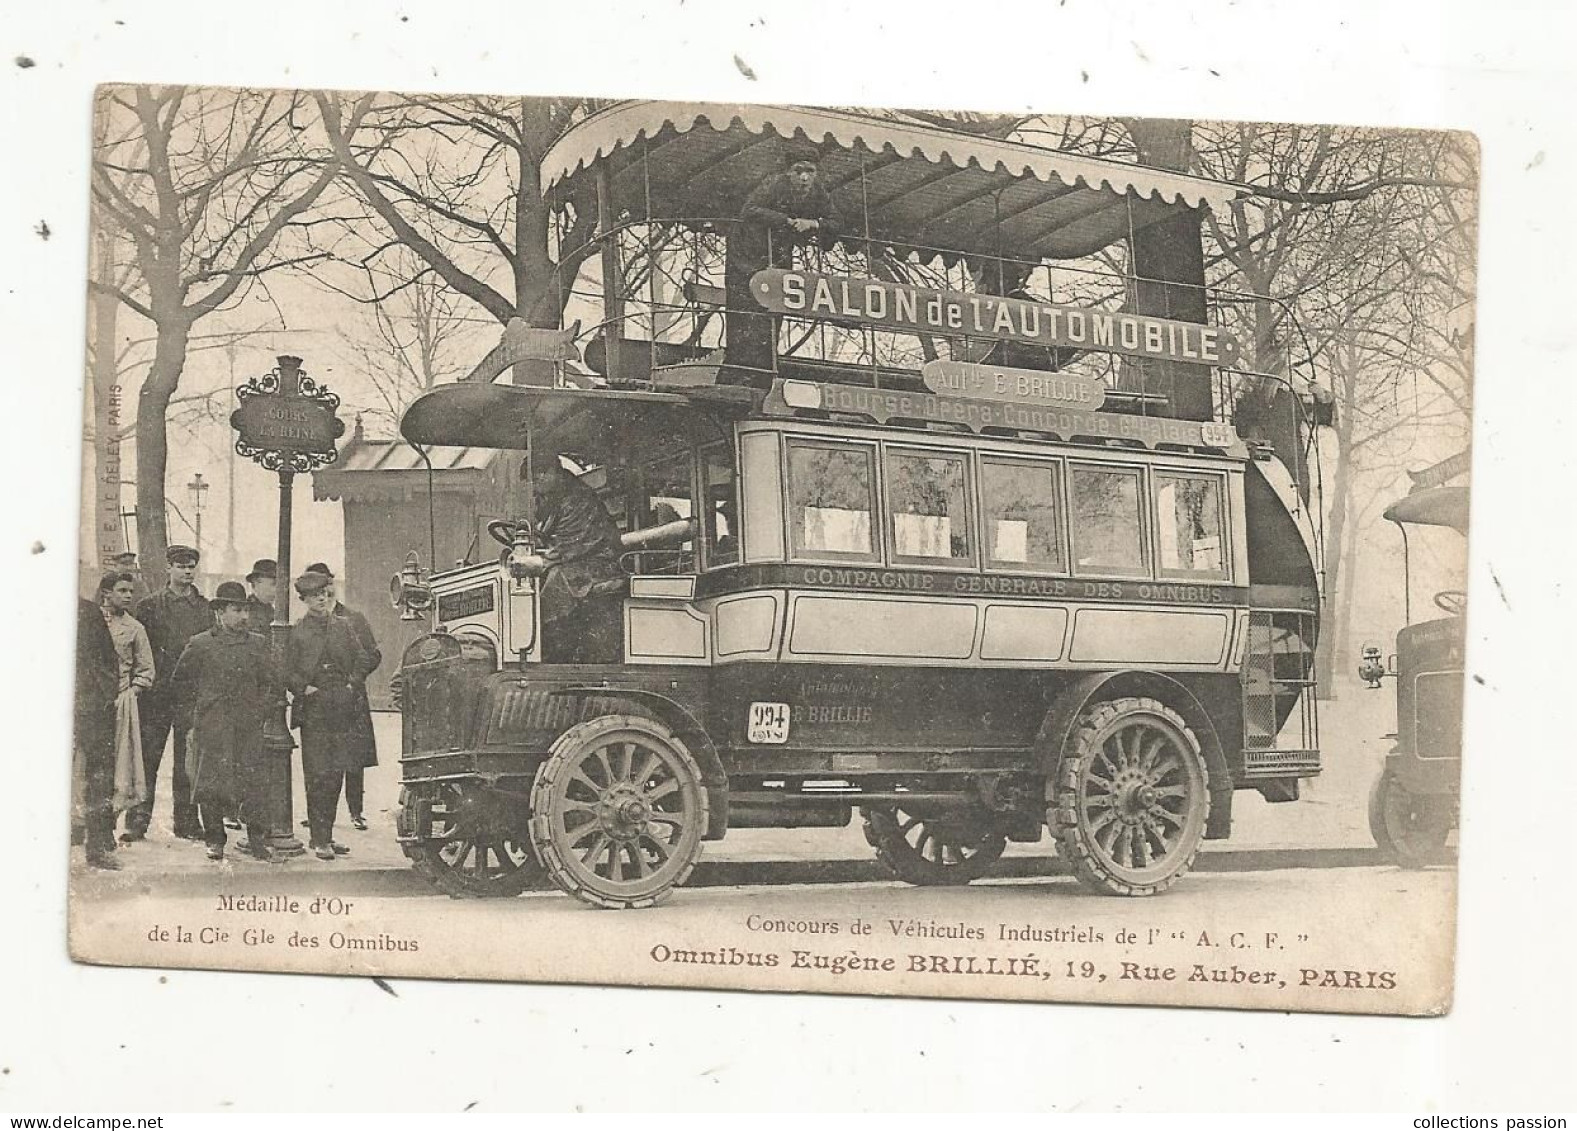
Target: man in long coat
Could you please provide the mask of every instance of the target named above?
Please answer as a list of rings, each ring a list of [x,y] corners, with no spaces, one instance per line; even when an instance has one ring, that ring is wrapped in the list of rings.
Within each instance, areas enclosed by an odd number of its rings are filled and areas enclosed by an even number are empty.
[[[334,599],[331,578],[310,571],[293,582],[308,611],[293,628],[286,654],[285,681],[293,697],[300,729],[303,772],[306,788],[311,850],[321,860],[331,860],[349,850],[332,839],[333,825],[346,772],[362,765],[360,747],[366,677],[372,669],[372,659],[364,652],[347,620],[333,615]]]
[[[112,870],[121,868],[113,854],[115,847],[112,799],[116,746],[115,727],[119,672],[119,657],[101,609],[88,601],[78,599],[77,662],[75,697],[75,745],[84,778],[85,855],[89,866]]]
[[[364,813],[364,769],[377,764],[376,746],[372,723],[370,702],[364,682],[359,686],[360,700],[356,708],[357,725],[351,739],[351,748],[346,751],[348,761],[359,761],[359,765],[346,771],[344,790],[346,804],[353,828],[364,831],[368,828]],[[370,663],[369,675],[381,665],[382,655],[366,617],[358,611],[347,608],[338,598],[334,575],[326,563],[317,562],[308,566],[305,572],[322,574],[331,580],[330,593],[334,596],[333,615],[346,621]]]
[[[148,799],[128,816],[125,839],[142,839],[149,827],[156,798],[156,780],[167,742],[173,733],[174,761],[172,768],[173,820],[175,837],[203,841],[204,832],[185,768],[190,719],[181,714],[172,695],[170,683],[178,660],[191,637],[210,629],[214,621],[207,601],[193,583],[199,559],[196,549],[174,544],[167,549],[169,576],[167,587],[137,603],[135,615],[145,628],[152,646],[156,676],[154,686],[143,696],[140,704],[141,738]]]
[[[263,860],[274,860],[268,843],[264,724],[280,692],[267,641],[249,630],[246,592],[238,582],[221,583],[212,602],[215,627],[193,637],[180,656],[171,684],[177,705],[192,722],[188,743],[188,767],[194,799],[200,808],[210,859],[222,860],[226,843],[225,817],[237,813],[247,830],[251,854]]]

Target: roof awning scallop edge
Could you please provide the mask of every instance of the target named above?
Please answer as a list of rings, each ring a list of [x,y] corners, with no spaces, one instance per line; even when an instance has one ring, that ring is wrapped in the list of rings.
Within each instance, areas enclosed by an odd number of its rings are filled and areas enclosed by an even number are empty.
[[[614,211],[635,221],[649,216],[704,224],[735,219],[746,195],[767,177],[781,170],[786,142],[801,137],[822,151],[822,178],[849,221],[846,238],[869,239],[907,251],[1025,259],[1072,259],[1090,254],[1174,214],[1179,207],[1218,207],[1243,192],[1242,186],[1110,160],[1077,156],[1029,144],[967,134],[913,121],[840,110],[773,105],[625,102],[601,111],[570,128],[549,151],[540,168],[545,191],[576,189],[589,167],[608,171]]]

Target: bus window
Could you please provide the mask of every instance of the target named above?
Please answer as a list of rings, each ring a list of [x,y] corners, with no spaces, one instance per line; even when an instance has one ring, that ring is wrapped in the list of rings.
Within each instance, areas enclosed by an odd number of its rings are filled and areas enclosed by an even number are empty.
[[[1161,572],[1165,575],[1184,574],[1226,579],[1221,499],[1222,483],[1218,476],[1157,472],[1154,477],[1158,519],[1156,532]]]
[[[841,560],[876,561],[879,556],[872,539],[872,516],[874,512],[874,449],[867,445],[789,443],[790,519],[793,552],[796,556],[831,558]]]
[[[946,563],[963,565],[973,563],[964,456],[896,449],[886,448],[886,478],[895,563],[920,564]]]
[[[981,490],[985,516],[985,531],[989,564],[994,567],[1036,571],[1065,572],[1060,515],[1059,469],[1056,465],[981,458]]]
[[[1072,504],[1072,530],[1076,572],[1117,576],[1148,576],[1143,548],[1140,506],[1140,472],[1136,469],[1099,468],[1085,465],[1072,465],[1070,469]]]
[[[694,513],[692,475],[693,464],[689,451],[646,466],[642,477],[643,487],[642,512],[637,516],[636,527],[649,527],[692,517]]]
[[[726,445],[715,445],[703,450],[704,532],[708,568],[736,563],[739,559],[739,544],[736,521],[735,476],[731,450]]]

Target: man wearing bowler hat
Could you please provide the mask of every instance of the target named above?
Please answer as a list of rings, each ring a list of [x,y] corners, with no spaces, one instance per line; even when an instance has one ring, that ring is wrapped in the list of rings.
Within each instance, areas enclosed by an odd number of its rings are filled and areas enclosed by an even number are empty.
[[[275,613],[274,602],[277,596],[277,563],[272,559],[260,559],[255,561],[246,579],[251,591],[247,599],[248,625],[250,631],[269,637]]]
[[[374,665],[345,618],[335,617],[332,578],[308,571],[294,580],[294,586],[306,607],[306,614],[294,626],[286,653],[285,681],[297,706],[312,852],[321,860],[330,861],[349,850],[332,839],[333,825],[346,772],[361,766],[358,744],[361,712],[365,709],[365,678]]]
[[[363,682],[359,689],[359,702],[355,708],[355,724],[349,737],[350,747],[346,752],[348,760],[360,764],[346,770],[344,792],[352,826],[364,832],[368,827],[364,815],[364,771],[366,767],[376,765],[377,759],[369,699]],[[367,619],[360,612],[349,609],[338,600],[335,577],[325,562],[314,562],[303,572],[320,574],[331,580],[329,591],[333,599],[332,614],[347,623],[370,664],[368,675],[379,667],[382,657]]]
[[[246,826],[251,855],[273,863],[265,821],[266,773],[264,762],[264,724],[280,692],[267,641],[249,630],[248,594],[238,582],[221,583],[211,603],[214,627],[193,637],[178,660],[171,683],[172,697],[191,723],[188,769],[193,796],[199,806],[210,860],[223,860],[226,843],[225,818],[235,813]]]
[[[139,601],[134,614],[147,631],[153,654],[156,681],[140,701],[142,753],[146,777],[147,798],[128,818],[122,841],[142,840],[150,825],[156,797],[156,781],[166,745],[174,731],[174,759],[172,769],[173,823],[175,836],[196,841],[205,838],[185,767],[190,717],[181,713],[171,693],[171,681],[179,658],[192,637],[208,630],[214,622],[208,603],[194,583],[199,557],[197,549],[173,544],[166,551],[169,574],[167,587]]]

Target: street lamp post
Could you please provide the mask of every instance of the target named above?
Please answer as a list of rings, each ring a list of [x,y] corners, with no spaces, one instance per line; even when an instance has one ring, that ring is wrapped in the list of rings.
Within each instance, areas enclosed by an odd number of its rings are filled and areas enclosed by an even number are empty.
[[[238,435],[234,450],[279,475],[279,521],[276,560],[279,579],[271,637],[276,668],[283,672],[290,634],[291,552],[293,484],[295,475],[328,465],[337,459],[336,442],[345,429],[335,412],[340,399],[303,372],[299,357],[280,355],[275,370],[236,388],[238,405],[230,420]],[[293,855],[304,851],[294,832],[291,752],[295,745],[286,721],[286,706],[283,697],[265,725],[264,740],[269,753],[271,847]]]
[[[194,547],[201,556],[202,550],[202,517],[204,497],[210,486],[203,479],[202,472],[195,472],[192,481],[186,486],[192,495],[194,511]]]

